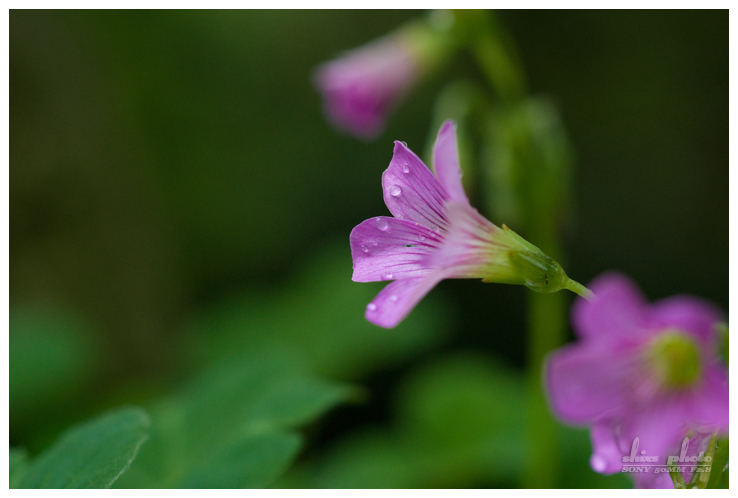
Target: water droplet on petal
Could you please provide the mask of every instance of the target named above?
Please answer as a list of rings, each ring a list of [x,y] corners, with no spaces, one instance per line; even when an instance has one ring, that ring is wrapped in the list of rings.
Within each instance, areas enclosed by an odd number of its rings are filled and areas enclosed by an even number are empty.
[[[421,242],[426,240],[426,237],[422,234],[418,236],[418,238]]]
[[[379,230],[384,231],[386,231],[388,227],[388,223],[386,219],[381,217],[377,217],[379,218],[376,218],[376,226]]]
[[[364,244],[363,246],[362,244],[361,249],[364,253],[368,253],[369,249]]]
[[[393,274],[389,273],[387,273],[382,275],[382,280],[389,280],[393,278]]]
[[[394,185],[390,187],[389,191],[391,195],[391,196],[396,197],[400,195],[401,193],[402,192],[400,187],[396,185]]]
[[[367,308],[368,311],[375,311],[377,308],[376,304],[372,303],[369,303],[366,308]]]
[[[439,228],[438,225],[434,224],[431,225],[431,230],[437,232]]]
[[[401,141],[402,144],[406,147],[407,147],[407,143],[405,141]]]
[[[379,243],[375,240],[373,240],[369,243],[373,244],[371,245],[376,247],[378,244]]]
[[[391,296],[390,297],[390,301],[395,302],[397,302],[399,298],[397,297],[399,296],[393,295]]]
[[[597,472],[601,473],[605,471],[607,467],[607,463],[604,458],[597,454],[596,454],[591,457],[590,462],[591,468]]]
[[[402,165],[402,169],[403,173],[408,174],[410,171],[409,166],[407,165]]]

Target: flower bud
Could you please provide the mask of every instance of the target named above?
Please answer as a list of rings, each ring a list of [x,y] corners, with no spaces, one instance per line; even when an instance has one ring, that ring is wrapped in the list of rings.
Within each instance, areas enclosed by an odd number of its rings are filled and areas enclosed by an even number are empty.
[[[319,66],[314,77],[316,86],[323,96],[326,115],[334,126],[360,138],[371,139],[379,135],[383,129],[388,115],[417,82],[447,59],[447,55],[452,44],[449,30],[438,27],[438,23],[418,21],[406,25],[395,32],[346,53],[342,56]]]

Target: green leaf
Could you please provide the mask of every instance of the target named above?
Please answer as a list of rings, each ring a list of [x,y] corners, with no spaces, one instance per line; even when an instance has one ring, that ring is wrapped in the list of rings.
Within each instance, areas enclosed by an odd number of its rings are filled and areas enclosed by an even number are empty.
[[[246,355],[219,363],[201,374],[152,410],[152,434],[135,465],[115,487],[206,487],[210,488],[261,487],[268,485],[284,471],[300,449],[301,438],[290,430],[315,418],[334,405],[355,395],[356,390],[344,384],[321,379],[310,374],[299,357],[280,350],[257,349]]]
[[[390,427],[373,429],[355,436],[330,451],[320,460],[305,464],[280,481],[279,485],[296,487],[337,488],[390,487],[411,488],[461,487],[515,485],[516,473],[525,456],[521,417],[525,404],[523,384],[519,374],[492,358],[472,353],[456,353],[424,366],[413,373],[398,389],[396,422]]]
[[[130,466],[143,442],[147,439],[149,428],[149,416],[140,408],[125,408],[104,415],[74,427],[65,432],[54,445],[33,461],[21,480],[19,487],[24,488],[108,488]]]
[[[17,488],[17,486],[28,467],[28,462],[27,453],[24,449],[16,448],[10,448],[9,455],[9,488]]]
[[[71,313],[61,310],[35,306],[14,307],[10,309],[9,322],[9,395],[11,415],[17,418],[26,417],[28,412],[41,410],[45,407],[56,405],[59,401],[84,386],[84,379],[91,378],[95,366],[96,350],[93,337],[86,325]]]
[[[193,468],[180,484],[181,488],[217,489],[232,488],[262,488],[273,482],[279,475],[285,471],[301,446],[301,437],[293,433],[271,433],[256,435],[246,435],[228,442],[220,446]]]

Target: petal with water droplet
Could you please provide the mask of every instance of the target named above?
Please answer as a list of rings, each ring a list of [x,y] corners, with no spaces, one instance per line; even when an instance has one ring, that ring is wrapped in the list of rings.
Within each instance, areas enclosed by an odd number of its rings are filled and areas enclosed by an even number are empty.
[[[425,275],[430,269],[424,262],[430,252],[441,244],[441,238],[437,239],[429,235],[428,229],[414,223],[387,217],[380,217],[387,225],[386,230],[380,231],[377,227],[377,218],[372,218],[361,223],[352,230],[350,237],[350,242],[353,260],[353,281],[364,282],[386,280],[385,275],[391,274],[393,279]],[[364,248],[371,249],[364,252]]]
[[[446,216],[443,206],[443,202],[448,199],[448,195],[437,179],[419,158],[409,149],[400,142],[395,142],[394,154],[389,166],[382,176],[382,182],[385,203],[393,215],[397,218],[416,222],[427,227],[435,224],[443,229],[447,226]],[[404,173],[403,167],[407,167],[409,173]]]

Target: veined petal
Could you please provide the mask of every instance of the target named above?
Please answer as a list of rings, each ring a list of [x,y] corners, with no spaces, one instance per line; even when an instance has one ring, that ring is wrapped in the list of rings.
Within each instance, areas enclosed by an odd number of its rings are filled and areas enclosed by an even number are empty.
[[[455,123],[448,119],[442,126],[439,132],[434,146],[433,155],[433,169],[441,185],[449,195],[450,200],[460,203],[470,205],[464,190],[461,180],[461,170],[459,166],[459,161]]]
[[[400,142],[395,142],[394,154],[389,166],[382,176],[382,183],[385,203],[395,218],[416,222],[435,231],[445,230],[447,226],[447,220],[443,205],[448,196],[438,180],[425,165],[407,146]]]
[[[439,245],[444,238],[426,227],[413,222],[389,217],[376,217],[364,221],[355,227],[350,234],[350,240],[353,262],[353,272],[352,281],[365,282],[422,276],[428,273],[432,267],[427,266],[428,254]]]
[[[619,340],[630,337],[644,339],[643,334],[647,325],[645,313],[646,303],[638,288],[628,278],[616,273],[608,273],[598,278],[590,284],[590,288],[596,297],[590,302],[582,298],[577,299],[572,308],[572,320],[576,333],[583,338],[595,338],[599,341]]]
[[[706,345],[712,345],[717,335],[715,324],[723,320],[723,314],[713,305],[696,297],[688,296],[674,296],[655,303],[650,307],[649,314],[652,327],[657,329],[674,328],[691,334],[695,336]]]
[[[442,270],[436,270],[422,277],[407,278],[395,281],[385,287],[367,307],[365,315],[366,319],[372,323],[387,328],[392,328],[399,324],[426,294],[442,280],[446,277],[446,272]]]
[[[443,245],[432,253],[429,265],[439,268],[454,268],[452,278],[494,278],[495,282],[521,283],[509,263],[509,259],[506,254],[512,247],[508,244],[509,240],[504,231],[487,220],[468,204],[448,202],[444,205],[450,222]]]
[[[582,346],[568,346],[552,354],[546,361],[546,374],[547,390],[552,408],[558,416],[571,423],[590,423],[595,419],[611,411],[623,407],[627,401],[628,391],[628,379],[631,369],[633,352],[627,350],[613,351],[609,348],[594,348]]]

